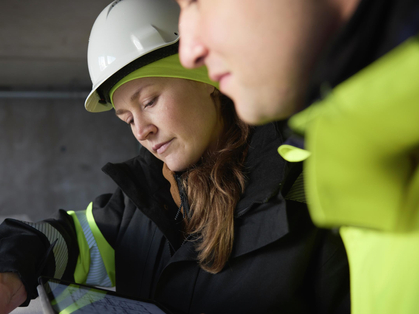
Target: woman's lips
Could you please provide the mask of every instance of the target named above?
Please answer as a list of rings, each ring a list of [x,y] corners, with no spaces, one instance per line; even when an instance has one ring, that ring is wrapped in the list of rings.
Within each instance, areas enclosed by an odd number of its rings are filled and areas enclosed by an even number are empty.
[[[156,153],[161,154],[163,154],[167,149],[173,140],[173,139],[170,140],[164,143],[160,144],[157,145],[153,147],[153,149]]]

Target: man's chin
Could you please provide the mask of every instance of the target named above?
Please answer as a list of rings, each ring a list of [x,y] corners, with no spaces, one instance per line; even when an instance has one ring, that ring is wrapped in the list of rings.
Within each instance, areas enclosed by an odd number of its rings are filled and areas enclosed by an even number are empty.
[[[257,108],[253,109],[251,104],[241,104],[242,108],[236,105],[236,110],[238,115],[241,120],[250,125],[261,125],[270,122],[270,119],[259,110]]]
[[[254,102],[239,100],[234,102],[237,113],[240,119],[246,123],[250,125],[261,125],[266,124],[273,121],[284,120],[288,118],[293,114],[292,110],[283,110],[286,109],[291,109],[289,108],[282,108],[278,106],[272,107],[271,103],[268,105]]]

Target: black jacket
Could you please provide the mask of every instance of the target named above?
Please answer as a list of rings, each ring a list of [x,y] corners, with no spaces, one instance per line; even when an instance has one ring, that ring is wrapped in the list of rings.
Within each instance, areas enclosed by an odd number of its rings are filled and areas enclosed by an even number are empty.
[[[340,237],[331,231],[319,229],[313,226],[305,204],[285,199],[280,188],[288,185],[293,172],[275,150],[283,141],[277,130],[277,125],[271,124],[256,129],[252,138],[246,164],[248,171],[248,186],[237,207],[235,222],[235,240],[232,254],[226,266],[220,273],[213,275],[202,270],[198,265],[193,241],[182,241],[180,225],[175,219],[177,208],[169,192],[169,184],[162,175],[162,163],[144,149],[138,157],[122,164],[107,164],[103,170],[120,186],[115,193],[100,196],[93,202],[93,216],[103,235],[115,251],[116,292],[136,297],[156,299],[177,313],[349,313],[349,274],[346,254]],[[2,245],[0,249],[0,271],[11,270],[20,272],[26,287],[34,297],[34,273],[51,274],[54,264],[45,258],[48,242],[42,235],[31,230],[25,225],[8,220],[0,228],[0,241],[19,246],[19,252],[24,252],[29,245],[39,251],[36,257],[26,256],[26,261],[2,258],[15,254]],[[71,251],[64,278],[70,279],[77,257],[75,229],[62,211],[58,220],[50,220],[62,233]],[[29,234],[30,242],[19,241],[19,233]],[[42,260],[46,267],[40,271]],[[19,253],[19,258],[23,257],[25,253]]]

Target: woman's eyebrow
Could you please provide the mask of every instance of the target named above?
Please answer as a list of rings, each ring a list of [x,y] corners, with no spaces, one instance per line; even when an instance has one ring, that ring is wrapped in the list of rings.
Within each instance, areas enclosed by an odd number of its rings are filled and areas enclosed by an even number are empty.
[[[152,83],[148,84],[147,84],[140,87],[130,98],[130,102],[132,102],[138,98],[138,97],[141,93],[143,89],[153,84],[150,84]]]
[[[154,85],[151,83],[140,86],[135,92],[134,92],[130,98],[130,101],[131,103],[137,99],[141,93],[143,89],[151,85]],[[116,117],[123,114],[128,111],[124,109],[118,109],[120,110],[115,110]]]
[[[115,115],[118,116],[123,114],[128,111],[124,109],[118,109],[120,110],[115,110]]]

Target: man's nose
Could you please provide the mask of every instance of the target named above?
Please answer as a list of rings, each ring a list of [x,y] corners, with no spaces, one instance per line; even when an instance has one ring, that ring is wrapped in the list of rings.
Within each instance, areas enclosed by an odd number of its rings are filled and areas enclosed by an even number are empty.
[[[180,42],[179,52],[180,60],[183,66],[187,68],[196,68],[201,66],[205,64],[205,59],[208,54],[208,50],[201,39],[199,31],[199,24],[197,20],[192,16],[185,15],[181,14],[179,20]]]

